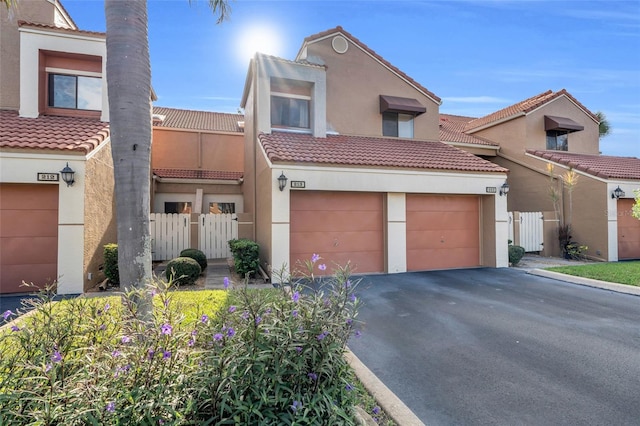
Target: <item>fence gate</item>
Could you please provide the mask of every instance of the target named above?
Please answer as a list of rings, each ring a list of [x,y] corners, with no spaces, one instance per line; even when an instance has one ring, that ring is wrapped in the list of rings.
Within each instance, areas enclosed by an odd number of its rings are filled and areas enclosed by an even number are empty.
[[[526,252],[535,252],[543,250],[544,233],[543,228],[543,216],[542,212],[519,212],[519,219],[520,224],[519,229],[519,245],[523,247]]]
[[[208,259],[217,259],[231,257],[232,255],[229,249],[228,242],[229,240],[238,238],[238,223],[236,214],[201,214],[199,220],[200,250],[204,252]]]
[[[180,252],[185,249],[190,248],[190,214],[184,214],[150,213],[150,232],[152,243],[152,260],[168,260],[179,256]]]

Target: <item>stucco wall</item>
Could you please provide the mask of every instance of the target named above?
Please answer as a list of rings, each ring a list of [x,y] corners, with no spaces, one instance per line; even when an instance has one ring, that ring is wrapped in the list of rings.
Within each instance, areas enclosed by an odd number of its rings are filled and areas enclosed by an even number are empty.
[[[256,186],[256,194],[257,210],[255,213],[255,225],[256,237],[255,241],[260,245],[260,256],[261,264],[266,271],[269,266],[278,268],[282,265],[271,265],[272,257],[272,194],[274,182],[272,177],[275,173],[269,166],[264,156],[260,150],[257,157],[256,172],[257,179]],[[288,240],[286,243],[288,248]],[[285,244],[283,240],[281,243]]]
[[[332,129],[344,134],[376,136],[382,136],[382,116],[380,112],[379,94],[417,99],[428,111],[414,119],[414,138],[418,139],[439,140],[439,104],[422,94],[409,84],[351,42],[345,54],[337,54],[331,46],[332,37],[311,44],[307,48],[308,61],[315,62],[319,57],[327,68],[327,115],[328,129]]]
[[[526,125],[526,117],[520,117],[473,133],[474,136],[480,137],[494,142],[500,144],[500,152],[510,156],[523,156],[527,144]]]
[[[85,291],[101,282],[105,278],[104,272],[101,268],[104,263],[103,245],[117,242],[117,235],[113,167],[110,142],[101,147],[98,152],[89,158],[86,163],[85,173],[84,248],[84,287]],[[90,281],[88,274],[92,274]]]
[[[244,106],[245,126],[244,137],[244,179],[242,188],[244,199],[244,207],[245,215],[239,219],[239,234],[249,238],[253,239],[255,235],[255,189],[256,151],[257,147],[256,136],[257,118],[254,113],[255,95],[255,85],[256,79],[255,72],[253,72],[253,80],[249,88],[246,103]],[[250,65],[255,68],[255,63],[253,60]]]
[[[496,156],[492,161],[509,170],[509,175],[507,181],[510,187],[507,203],[508,211],[519,211],[523,212],[542,211],[550,211],[554,209],[549,193],[551,182],[549,176],[544,168],[545,163],[536,160],[535,165],[524,162],[515,162],[500,156]]]
[[[168,130],[155,127],[153,131],[152,160],[152,168],[169,168],[195,170],[238,171],[243,171],[244,161],[244,153],[243,134],[224,134],[207,132]]]
[[[19,20],[53,25],[54,21],[54,6],[51,2],[44,0],[15,1],[11,11],[12,17],[9,17],[9,12],[3,4],[0,8],[0,55],[1,59],[0,65],[0,108],[17,110],[20,105],[20,96],[19,92],[20,82],[20,38],[17,24]]]

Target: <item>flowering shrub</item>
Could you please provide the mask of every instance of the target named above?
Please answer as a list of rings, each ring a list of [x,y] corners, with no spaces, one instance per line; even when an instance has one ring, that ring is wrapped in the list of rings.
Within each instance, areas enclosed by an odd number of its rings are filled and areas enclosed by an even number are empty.
[[[0,333],[0,424],[83,425],[147,424],[151,425],[210,424],[354,424],[352,408],[357,399],[352,373],[342,355],[356,322],[358,300],[354,294],[355,286],[349,279],[349,270],[345,267],[332,279],[324,279],[317,291],[298,283],[272,291],[253,291],[243,288],[224,292],[228,299],[216,308],[202,306],[195,315],[183,316],[184,308],[177,300],[180,293],[171,292],[161,281],[147,291],[154,292],[154,315],[152,322],[139,321],[131,293],[120,302],[111,298],[77,299],[51,304],[45,296],[34,314]],[[307,262],[312,269],[315,262]]]

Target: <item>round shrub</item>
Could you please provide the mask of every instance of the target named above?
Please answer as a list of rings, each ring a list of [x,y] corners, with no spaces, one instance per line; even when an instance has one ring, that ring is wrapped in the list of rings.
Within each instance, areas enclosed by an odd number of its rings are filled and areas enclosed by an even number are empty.
[[[110,283],[115,286],[119,285],[119,279],[118,256],[118,245],[114,243],[104,245],[104,257],[105,261],[104,266],[104,272]]]
[[[525,254],[525,250],[524,248],[520,246],[510,245],[508,249],[509,262],[514,266],[516,266],[520,261],[524,255]]]
[[[201,273],[202,271],[197,261],[189,257],[178,257],[168,262],[165,273],[168,280],[173,279],[173,283],[180,285],[193,285]]]
[[[180,257],[188,257],[193,259],[197,261],[201,268],[203,270],[207,268],[207,259],[205,254],[200,250],[190,248],[192,249],[186,249],[181,251]]]

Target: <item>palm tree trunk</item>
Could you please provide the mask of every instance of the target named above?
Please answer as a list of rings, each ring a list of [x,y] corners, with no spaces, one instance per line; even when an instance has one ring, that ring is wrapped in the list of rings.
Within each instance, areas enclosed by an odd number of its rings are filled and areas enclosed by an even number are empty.
[[[147,0],[105,0],[107,64],[106,69],[109,104],[111,143],[114,167],[118,244],[118,257],[120,282],[126,291],[145,288],[151,279],[151,245],[149,225],[150,203],[151,103],[151,75],[148,40]],[[141,319],[149,319],[151,314],[150,292],[143,291],[134,298]]]

